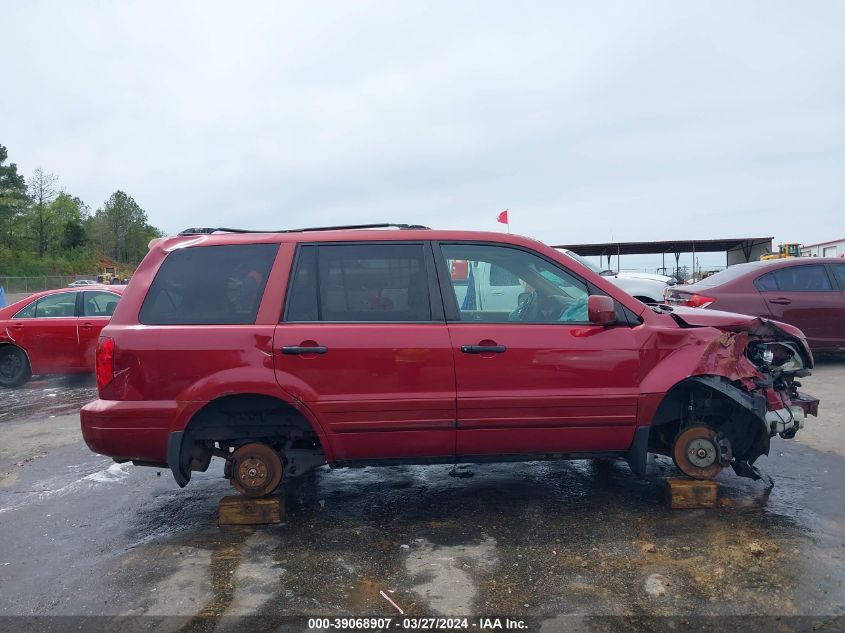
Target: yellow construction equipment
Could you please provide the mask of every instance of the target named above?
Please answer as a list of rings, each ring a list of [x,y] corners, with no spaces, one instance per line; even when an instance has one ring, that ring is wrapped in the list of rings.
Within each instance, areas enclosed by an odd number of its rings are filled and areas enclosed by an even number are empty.
[[[107,284],[117,284],[121,283],[121,271],[119,271],[118,266],[114,261],[105,258],[100,260],[98,265],[97,280],[100,283]]]
[[[787,243],[778,245],[778,253],[769,253],[761,256],[760,261],[797,257],[801,257],[800,249],[802,244],[796,243]]]

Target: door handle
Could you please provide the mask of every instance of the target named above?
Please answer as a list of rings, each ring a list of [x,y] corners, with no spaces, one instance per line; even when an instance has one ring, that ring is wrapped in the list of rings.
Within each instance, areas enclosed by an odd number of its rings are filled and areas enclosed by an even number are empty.
[[[484,345],[465,345],[461,347],[461,352],[471,354],[494,353],[504,353],[506,350],[506,346],[502,345],[482,346]]]
[[[504,295],[504,291],[503,290],[499,290],[497,291],[491,291],[491,293],[490,294],[494,296],[502,296]]]
[[[791,304],[791,300],[787,298],[778,298],[774,299],[770,299],[769,302],[775,304],[786,305]]]
[[[300,346],[286,346],[281,348],[282,353],[286,355],[318,354],[325,354],[328,350],[328,348],[324,346],[310,346],[306,347]]]

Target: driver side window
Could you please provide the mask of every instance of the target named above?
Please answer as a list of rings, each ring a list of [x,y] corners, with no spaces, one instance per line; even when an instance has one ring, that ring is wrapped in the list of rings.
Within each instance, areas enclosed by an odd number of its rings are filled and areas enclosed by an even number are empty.
[[[75,317],[76,292],[64,292],[45,296],[16,313],[14,319],[25,318],[50,318]]]
[[[574,323],[587,322],[587,299],[589,292],[585,283],[565,270],[533,254],[517,248],[472,244],[443,244],[441,249],[460,316],[461,321],[547,323],[561,322]]]

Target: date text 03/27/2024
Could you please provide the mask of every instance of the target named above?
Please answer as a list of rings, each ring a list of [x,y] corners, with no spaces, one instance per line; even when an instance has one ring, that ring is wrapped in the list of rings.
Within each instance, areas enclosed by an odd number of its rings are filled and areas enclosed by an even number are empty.
[[[339,630],[343,631],[362,630],[387,630],[392,628],[406,630],[476,630],[483,631],[506,630],[527,630],[528,626],[525,620],[495,617],[459,618],[413,617],[394,618],[351,617],[347,618],[309,618],[308,623],[308,630]]]

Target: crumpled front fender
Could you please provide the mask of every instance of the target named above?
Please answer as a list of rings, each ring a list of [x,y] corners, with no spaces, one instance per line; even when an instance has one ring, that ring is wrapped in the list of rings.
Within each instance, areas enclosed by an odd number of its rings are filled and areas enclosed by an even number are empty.
[[[724,395],[732,400],[742,407],[758,416],[761,420],[765,418],[766,410],[766,398],[761,392],[748,392],[738,388],[726,381],[715,376],[693,376],[685,382],[693,382],[701,384]]]

